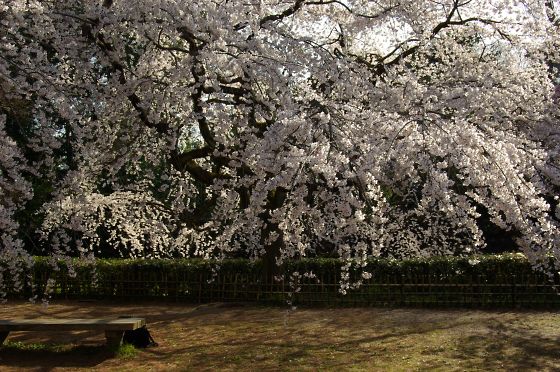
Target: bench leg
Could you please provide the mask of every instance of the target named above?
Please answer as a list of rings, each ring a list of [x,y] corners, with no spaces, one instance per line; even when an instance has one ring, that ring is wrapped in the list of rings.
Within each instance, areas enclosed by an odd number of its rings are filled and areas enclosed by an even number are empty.
[[[107,331],[106,329],[105,334],[107,342],[107,346],[111,349],[117,349],[122,343],[124,332],[125,331]]]
[[[9,334],[9,331],[2,331],[4,332],[0,332],[0,346],[1,346]]]

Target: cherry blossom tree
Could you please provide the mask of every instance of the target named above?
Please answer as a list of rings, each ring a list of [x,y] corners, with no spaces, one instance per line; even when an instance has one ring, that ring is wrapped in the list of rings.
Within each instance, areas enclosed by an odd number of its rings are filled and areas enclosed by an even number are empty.
[[[536,268],[559,256],[557,190],[560,183],[558,147],[558,101],[554,99],[554,64],[558,62],[558,5],[555,1],[459,0],[271,0],[186,2],[166,0],[113,1],[7,0],[0,7],[0,99],[5,102],[26,101],[33,129],[26,144],[17,145],[0,124],[0,194],[1,253],[4,257],[25,256],[14,215],[33,197],[28,180],[31,174],[51,181],[52,197],[41,207],[45,216],[40,232],[50,249],[45,253],[57,258],[77,254],[91,258],[102,243],[130,256],[160,257],[181,255],[217,259],[234,256],[266,259],[270,272],[283,261],[328,251],[346,261],[345,270],[363,267],[369,256],[403,257],[474,253],[485,247],[482,217],[512,236]],[[25,159],[23,145],[42,155],[39,159]],[[2,105],[2,123],[15,114]],[[342,292],[351,285],[344,280]]]

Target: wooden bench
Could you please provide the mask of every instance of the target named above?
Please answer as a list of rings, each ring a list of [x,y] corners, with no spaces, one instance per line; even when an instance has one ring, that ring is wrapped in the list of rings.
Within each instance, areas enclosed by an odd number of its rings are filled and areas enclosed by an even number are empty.
[[[1,346],[11,331],[63,331],[86,330],[94,330],[105,331],[107,345],[112,348],[118,347],[122,343],[123,335],[126,330],[134,330],[143,326],[146,324],[144,318],[124,318],[101,319],[55,319],[49,318],[0,320],[0,344]]]

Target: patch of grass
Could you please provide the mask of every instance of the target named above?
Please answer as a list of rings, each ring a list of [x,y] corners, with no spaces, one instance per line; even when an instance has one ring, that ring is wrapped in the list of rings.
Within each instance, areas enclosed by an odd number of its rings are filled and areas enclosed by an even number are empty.
[[[68,345],[56,344],[34,343],[27,343],[16,341],[6,341],[3,345],[3,349],[9,349],[21,351],[47,352],[62,352],[67,350]]]
[[[5,350],[16,352],[39,353],[64,354],[77,354],[75,355],[89,354],[92,352],[98,352],[106,350],[104,345],[98,346],[77,345],[69,344],[58,344],[40,343],[13,341],[6,341],[2,347]],[[130,358],[136,355],[138,351],[132,344],[123,344],[114,350],[110,350],[114,355],[120,358]]]
[[[120,345],[115,352],[115,355],[121,358],[130,358],[134,356],[138,353],[138,349],[136,349],[133,345],[124,343],[124,344]]]

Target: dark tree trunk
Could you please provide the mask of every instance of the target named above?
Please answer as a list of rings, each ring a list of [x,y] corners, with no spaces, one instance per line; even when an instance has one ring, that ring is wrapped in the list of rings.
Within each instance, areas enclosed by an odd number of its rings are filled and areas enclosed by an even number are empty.
[[[276,262],[284,243],[283,234],[277,223],[270,222],[270,215],[272,211],[282,206],[287,196],[287,191],[283,188],[277,188],[277,189],[269,193],[267,211],[263,217],[266,222],[266,226],[261,236],[261,241],[265,248],[266,252],[262,259],[263,261],[263,281],[270,283],[274,282],[274,277],[280,274],[281,269]],[[276,234],[277,238],[271,242],[267,242],[272,234]]]

